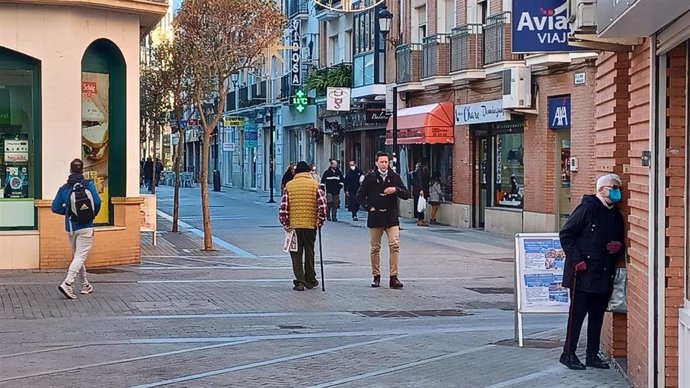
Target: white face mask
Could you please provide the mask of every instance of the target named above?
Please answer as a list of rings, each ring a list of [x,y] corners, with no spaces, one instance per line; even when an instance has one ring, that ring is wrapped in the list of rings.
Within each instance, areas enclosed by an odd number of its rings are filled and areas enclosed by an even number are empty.
[[[350,166],[350,169],[354,171],[356,168],[356,166]]]

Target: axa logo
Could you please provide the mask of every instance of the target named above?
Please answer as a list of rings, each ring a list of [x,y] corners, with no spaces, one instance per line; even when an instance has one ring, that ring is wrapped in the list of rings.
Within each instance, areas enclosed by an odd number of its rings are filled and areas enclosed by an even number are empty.
[[[558,106],[555,111],[553,118],[552,127],[565,127],[569,126],[569,122],[567,108],[566,106]]]

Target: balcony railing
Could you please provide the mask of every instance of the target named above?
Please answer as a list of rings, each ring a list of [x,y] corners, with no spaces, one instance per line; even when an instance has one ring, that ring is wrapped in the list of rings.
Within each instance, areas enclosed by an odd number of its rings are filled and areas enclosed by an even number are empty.
[[[513,54],[511,48],[511,27],[510,23],[511,17],[510,12],[506,12],[486,18],[484,29],[483,37],[484,47],[484,66],[506,61],[517,61],[525,58],[520,54]]]
[[[422,78],[426,78],[440,76],[447,76],[449,73],[449,57],[450,53],[449,40],[449,34],[438,34],[424,38],[422,50]]]
[[[396,50],[396,59],[397,67],[396,71],[397,79],[397,83],[400,84],[415,82],[419,82],[421,77],[421,62],[422,44],[412,43],[399,46]]]
[[[288,4],[288,17],[292,18],[300,16],[309,17],[309,10],[307,0],[290,0]]]
[[[472,69],[481,69],[483,66],[482,57],[483,51],[482,28],[482,24],[469,24],[453,29],[450,39],[451,44],[450,55],[450,71],[455,72]]]

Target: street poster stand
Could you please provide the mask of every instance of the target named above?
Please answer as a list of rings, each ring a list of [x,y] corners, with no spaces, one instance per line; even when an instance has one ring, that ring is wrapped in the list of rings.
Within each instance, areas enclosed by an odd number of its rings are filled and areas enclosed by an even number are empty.
[[[523,319],[523,314],[565,314],[569,313],[570,298],[569,289],[562,287],[563,274],[565,262],[565,254],[561,246],[558,233],[521,233],[515,236],[515,290],[516,306],[515,313],[516,335],[519,348],[524,346]]]
[[[140,232],[153,232],[153,238],[152,240],[153,246],[157,246],[157,215],[156,196],[152,194],[140,195],[144,200],[140,207],[140,219],[141,223],[140,228]]]

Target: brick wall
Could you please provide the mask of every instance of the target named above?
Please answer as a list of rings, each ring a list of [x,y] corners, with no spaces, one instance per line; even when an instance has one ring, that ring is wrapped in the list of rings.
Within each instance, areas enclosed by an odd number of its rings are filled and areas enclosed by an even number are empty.
[[[666,140],[667,144],[666,155],[666,205],[665,300],[665,387],[678,387],[678,326],[679,308],[683,306],[684,292],[685,250],[686,246],[685,235],[686,211],[684,201],[686,190],[685,184],[686,162],[686,110],[688,75],[685,43],[677,47],[668,54],[667,75]]]
[[[595,170],[602,174],[608,172],[614,172],[620,176],[625,184],[629,179],[623,168],[630,163],[628,138],[629,98],[628,86],[630,81],[629,71],[630,61],[628,52],[621,52],[615,53],[605,52],[600,54],[597,62],[596,85],[596,122],[594,134]],[[608,354],[617,357],[625,357],[627,353],[627,322],[625,314],[607,314],[602,334],[602,346]],[[624,190],[623,200],[618,206],[623,216],[627,218],[629,211],[626,201],[628,196]]]
[[[635,48],[630,61],[630,99],[629,103],[630,115],[629,122],[630,132],[628,136],[630,147],[630,168],[627,186],[629,214],[627,218],[628,232],[627,248],[628,256],[628,321],[627,325],[628,341],[628,376],[635,387],[647,386],[648,372],[648,311],[649,307],[648,282],[649,265],[648,260],[649,177],[650,169],[642,166],[641,157],[643,151],[650,149],[650,102],[650,43],[648,39],[644,45]]]
[[[98,267],[131,264],[136,264],[140,262],[140,198],[123,199],[113,198],[115,226],[96,229],[93,247],[87,260],[87,267]],[[68,267],[72,258],[70,243],[65,228],[63,216],[53,214],[50,210],[50,201],[37,201],[38,213],[38,227],[40,235],[40,260],[39,265],[41,269],[63,269]]]

